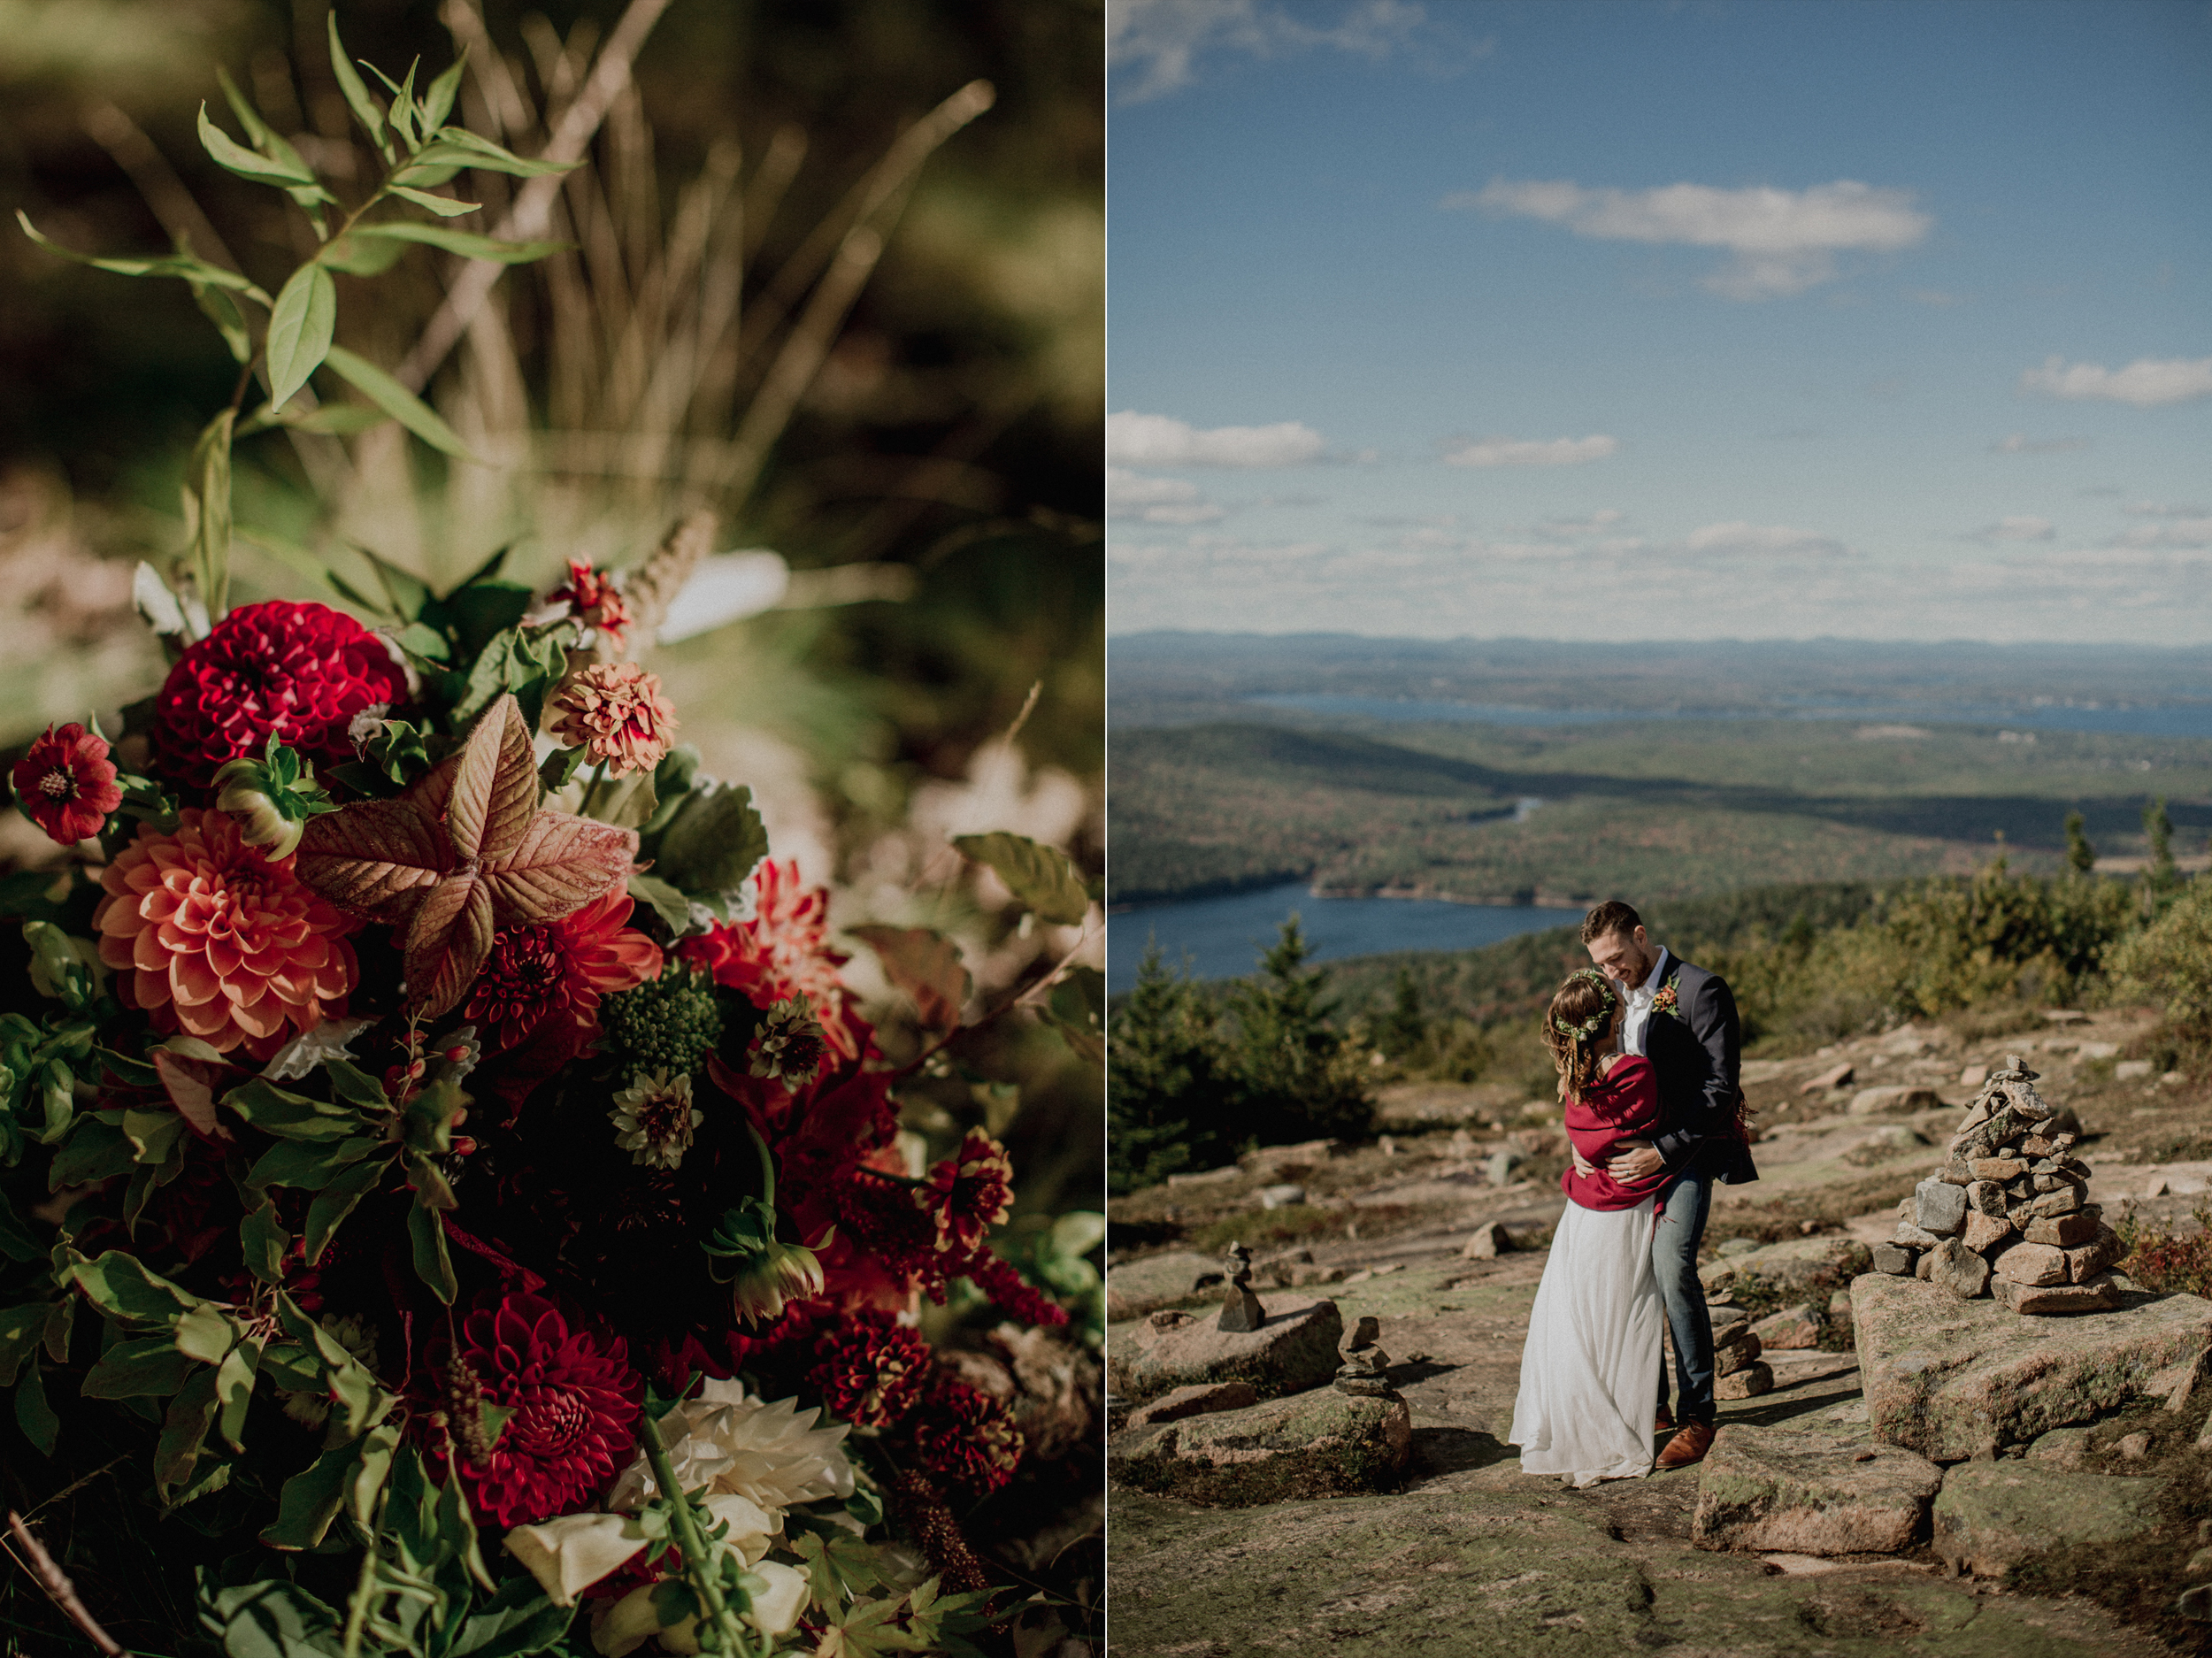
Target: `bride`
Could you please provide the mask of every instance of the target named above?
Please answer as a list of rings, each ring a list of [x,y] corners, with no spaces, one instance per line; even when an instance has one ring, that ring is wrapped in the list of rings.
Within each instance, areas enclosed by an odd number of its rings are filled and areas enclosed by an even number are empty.
[[[1544,1037],[1557,1069],[1567,1134],[1594,1171],[1562,1177],[1569,1204],[1557,1226],[1531,1315],[1509,1440],[1520,1447],[1523,1471],[1565,1476],[1576,1487],[1649,1473],[1653,1465],[1653,1378],[1660,1370],[1664,1311],[1651,1264],[1655,1199],[1666,1171],[1629,1185],[1616,1181],[1604,1171],[1613,1141],[1651,1134],[1660,1117],[1655,1075],[1648,1060],[1618,1051],[1624,1003],[1600,971],[1586,968],[1570,976],[1555,995],[1546,1017]]]

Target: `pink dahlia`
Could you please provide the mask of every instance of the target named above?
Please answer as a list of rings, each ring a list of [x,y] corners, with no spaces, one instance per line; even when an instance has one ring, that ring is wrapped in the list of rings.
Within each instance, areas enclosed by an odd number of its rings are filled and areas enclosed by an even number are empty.
[[[12,769],[12,779],[19,799],[27,814],[53,840],[67,847],[99,831],[123,798],[116,768],[110,759],[110,744],[76,723],[49,727]]]
[[[795,861],[763,860],[755,875],[755,919],[733,924],[715,923],[706,933],[685,940],[679,948],[686,960],[710,971],[718,984],[740,992],[762,1010],[804,993],[833,1051],[847,1063],[861,1059],[873,1034],[851,1003],[839,970],[850,957],[827,946],[828,889],[802,887]]]
[[[208,788],[219,766],[242,756],[260,756],[272,734],[316,764],[334,764],[354,757],[348,731],[356,716],[374,704],[396,702],[406,696],[406,681],[380,639],[351,618],[320,604],[273,601],[234,610],[178,659],[157,698],[153,734],[154,763],[162,774],[190,787]]]
[[[93,915],[103,962],[118,971],[119,999],[148,1012],[157,1031],[189,1033],[224,1053],[242,1046],[255,1059],[266,1060],[295,1035],[313,1030],[326,1018],[342,1016],[357,976],[356,959],[345,935],[354,925],[295,877],[293,858],[270,860],[244,842],[236,824],[222,812],[187,808],[173,834],[145,825],[101,875],[106,895]]]
[[[673,706],[663,694],[657,676],[630,662],[590,664],[568,674],[551,698],[547,708],[548,729],[565,747],[585,748],[591,762],[606,764],[616,777],[654,769],[667,752],[679,725]]]
[[[625,1340],[574,1326],[552,1301],[525,1292],[472,1312],[465,1320],[453,1355],[488,1402],[514,1410],[495,1447],[465,1447],[458,1466],[478,1518],[505,1529],[587,1508],[634,1455],[634,1427],[641,1408],[643,1379],[629,1366]]]

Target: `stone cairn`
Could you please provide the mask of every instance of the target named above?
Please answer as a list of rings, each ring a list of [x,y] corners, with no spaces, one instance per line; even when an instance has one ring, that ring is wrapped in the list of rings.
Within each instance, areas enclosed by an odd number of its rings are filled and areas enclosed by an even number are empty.
[[[1894,1238],[1872,1250],[1875,1270],[1930,1280],[1963,1301],[1991,1296],[2015,1313],[2040,1315],[2102,1311],[2122,1305],[2121,1285],[2109,1270],[2124,1253],[2120,1240],[2085,1197],[2091,1169],[2072,1155],[2079,1132],[2041,1098],[2020,1055],[2008,1055],[2005,1068],[1991,1074],[1951,1140],[1944,1166],[1901,1204]]]
[[[1709,1309],[1713,1329],[1715,1360],[1715,1397],[1724,1400],[1748,1399],[1773,1391],[1774,1376],[1771,1367],[1762,1359],[1762,1339],[1752,1329],[1748,1314],[1729,1305],[1712,1305]]]
[[[1371,1315],[1360,1317],[1348,1340],[1340,1348],[1340,1366],[1333,1380],[1336,1390],[1353,1396],[1377,1397],[1394,1396],[1388,1376],[1390,1357],[1379,1345],[1379,1320]]]
[[[1217,1328],[1225,1332],[1249,1333],[1261,1330],[1267,1321],[1264,1309],[1251,1288],[1252,1262],[1249,1251],[1240,1241],[1230,1244],[1225,1262],[1228,1286],[1223,1309],[1217,1321]]]

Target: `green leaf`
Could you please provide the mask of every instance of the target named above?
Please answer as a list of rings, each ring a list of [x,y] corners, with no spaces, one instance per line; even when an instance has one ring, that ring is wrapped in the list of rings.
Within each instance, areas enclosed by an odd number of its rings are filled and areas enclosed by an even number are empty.
[[[276,1284],[282,1282],[284,1257],[290,1245],[290,1236],[277,1219],[273,1201],[265,1194],[260,1205],[247,1214],[240,1224],[240,1238],[245,1263],[255,1277],[265,1283]]]
[[[867,925],[848,929],[850,934],[874,948],[892,984],[910,994],[926,1026],[946,1031],[957,1025],[972,985],[957,945],[934,930]]]
[[[407,1224],[411,1240],[412,1260],[416,1274],[443,1302],[450,1305],[457,1293],[457,1282],[452,1267],[439,1212],[418,1204],[409,1209]]]
[[[239,1327],[233,1319],[212,1304],[204,1304],[187,1312],[177,1320],[171,1333],[172,1342],[182,1355],[207,1364],[218,1363],[239,1338]]]
[[[20,1304],[0,1311],[0,1386],[13,1386],[23,1362],[35,1353],[54,1303],[40,1301]]]
[[[319,1545],[345,1503],[371,1440],[365,1436],[348,1440],[322,1453],[314,1462],[285,1481],[279,1497],[279,1512],[275,1521],[259,1533],[259,1539],[265,1547],[286,1551],[311,1550]]]
[[[318,262],[302,265],[280,291],[268,328],[266,349],[271,381],[270,407],[279,410],[321,364],[330,347],[334,328],[335,289],[330,272]]]
[[[123,1340],[108,1349],[85,1375],[80,1389],[87,1398],[170,1397],[180,1390],[198,1366],[195,1360],[179,1352],[166,1335]]]
[[[651,817],[657,804],[651,772],[641,770],[611,786],[610,793],[593,802],[590,817],[619,828],[636,828]]]
[[[69,1276],[97,1309],[124,1324],[156,1324],[173,1327],[182,1315],[205,1304],[200,1299],[146,1269],[134,1255],[111,1249],[93,1260],[77,1262],[69,1268]]]
[[[123,1114],[122,1132],[134,1148],[134,1163],[161,1167],[178,1158],[188,1127],[186,1120],[173,1107],[150,1110],[126,1109]]]
[[[690,902],[673,886],[651,875],[633,873],[628,879],[626,888],[629,896],[651,909],[673,934],[680,936],[690,925]]]
[[[92,267],[122,275],[175,277],[244,294],[266,308],[273,303],[266,293],[244,276],[188,255],[147,258],[103,257],[81,254],[54,242],[36,230],[20,209],[15,216],[26,234],[38,245],[59,256]]]
[[[1059,1032],[1075,1055],[1091,1065],[1102,1063],[1105,1055],[1103,1018],[1106,1001],[1104,975],[1089,967],[1076,967],[1066,970],[1061,981],[1054,986],[1039,1011],[1046,1023]]]
[[[216,1370],[204,1368],[196,1371],[170,1403],[155,1453],[154,1471],[155,1491],[165,1508],[173,1502],[172,1495],[189,1477],[217,1415]]]
[[[444,420],[387,372],[341,346],[331,345],[325,358],[328,365],[375,404],[434,449],[465,460],[478,460]]]
[[[304,548],[267,532],[244,526],[236,526],[234,534],[288,569],[295,575],[319,587],[322,596],[379,615],[384,614],[382,605],[366,600],[342,583],[319,557]],[[288,417],[283,423],[289,426],[303,424],[300,416]],[[324,414],[332,405],[313,412]]]
[[[391,1101],[382,1083],[349,1060],[339,1057],[323,1061],[322,1068],[339,1100],[367,1113],[377,1114],[389,1109]]]
[[[224,1097],[223,1104],[257,1129],[278,1138],[296,1140],[332,1140],[371,1132],[373,1125],[350,1103],[325,1101],[288,1091],[258,1076],[234,1088]]]
[[[293,146],[263,120],[223,66],[219,64],[215,71],[225,96],[257,152],[311,179],[312,172]]]
[[[223,1357],[216,1374],[216,1390],[219,1404],[217,1432],[234,1451],[243,1451],[241,1437],[252,1397],[262,1343],[257,1337],[246,1336]]]
[[[1028,838],[1002,831],[990,833],[954,837],[953,845],[967,856],[993,869],[1020,904],[1043,920],[1058,925],[1079,925],[1087,915],[1089,900],[1079,874],[1064,853]]]
[[[341,42],[334,8],[326,19],[332,71],[354,116],[377,148],[388,155],[383,108],[369,92]]]
[[[390,1165],[388,1159],[366,1160],[353,1166],[319,1193],[309,1206],[303,1235],[304,1259],[309,1265],[316,1264],[334,1232],[366,1194],[377,1187]]]
[[[59,1419],[46,1398],[41,1365],[35,1356],[27,1373],[17,1386],[15,1393],[15,1416],[19,1426],[31,1444],[42,1455],[51,1455],[58,1435]]]
[[[452,109],[465,67],[465,52],[433,81],[420,101],[421,121],[425,132],[434,132],[443,126]]]
[[[411,165],[394,176],[396,182],[412,182],[418,169],[426,170],[442,165],[455,165],[518,177],[533,177],[565,173],[580,165],[580,162],[559,162],[525,159],[466,129],[448,126],[437,130],[430,142],[416,153]]]
[[[705,793],[695,790],[663,834],[656,854],[656,874],[687,893],[733,891],[741,887],[768,850],[768,837],[748,787],[739,786]]]
[[[199,1620],[208,1632],[220,1639],[225,1658],[336,1658],[343,1650],[337,1613],[304,1591],[283,1578],[262,1578],[240,1586],[214,1589],[210,1580],[204,1579]]]
[[[530,1658],[557,1646],[566,1634],[578,1608],[556,1605],[531,1577],[522,1576],[505,1580],[495,1593],[465,1619],[449,1658]]]
[[[227,171],[255,181],[280,186],[316,186],[314,177],[296,157],[289,162],[265,157],[237,143],[211,123],[204,100],[199,108],[197,127],[199,138],[211,157]]]
[[[535,602],[535,590],[528,584],[487,578],[467,583],[425,607],[424,617],[439,626],[451,628],[457,636],[462,656],[472,658],[502,634],[516,628]],[[534,668],[537,659],[524,653]],[[516,638],[511,643],[523,645],[528,642]]]
[[[403,185],[395,185],[389,188],[392,195],[425,208],[443,218],[453,218],[480,211],[482,204],[436,195],[427,190]]]
[[[374,1376],[316,1322],[303,1313],[288,1295],[279,1290],[276,1296],[279,1321],[284,1331],[307,1351],[319,1368],[338,1415],[338,1432],[348,1436],[357,1435],[383,1417],[396,1400],[379,1386]]]
[[[511,265],[531,262],[572,248],[576,244],[555,242],[500,242],[486,236],[439,226],[411,222],[398,222],[356,227],[352,234],[361,238],[387,239],[429,245],[459,256]],[[449,209],[457,204],[446,202]],[[443,198],[429,197],[430,202]]]
[[[57,1364],[67,1362],[69,1342],[79,1302],[75,1297],[65,1297],[51,1305],[42,1332],[43,1347],[48,1358]]]
[[[359,240],[357,232],[349,232],[324,245],[316,254],[316,262],[329,269],[360,277],[375,277],[392,268],[405,254],[405,246],[381,240]]]
[[[547,755],[538,769],[541,789],[549,795],[567,787],[588,757],[588,752],[586,748],[557,748]]]
[[[420,622],[410,623],[392,635],[394,641],[419,661],[442,665],[449,661],[452,652],[450,642],[442,632]]]
[[[369,564],[389,598],[392,613],[403,620],[419,619],[432,596],[430,587],[419,578],[401,566],[381,557],[365,547],[355,546],[354,550]]]
[[[248,1185],[255,1189],[281,1185],[318,1192],[329,1186],[342,1170],[387,1146],[378,1138],[357,1137],[335,1143],[286,1141],[273,1147],[256,1162],[248,1174]]]
[[[223,288],[195,276],[185,277],[196,305],[218,329],[234,362],[243,365],[252,360],[252,344],[247,324],[236,301]]]

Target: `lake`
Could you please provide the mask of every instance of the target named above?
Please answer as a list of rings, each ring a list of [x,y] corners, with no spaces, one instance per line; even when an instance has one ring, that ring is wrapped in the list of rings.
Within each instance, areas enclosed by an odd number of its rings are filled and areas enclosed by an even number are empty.
[[[1902,701],[1786,705],[1766,710],[1621,709],[1537,708],[1340,694],[1279,694],[1251,697],[1254,703],[1310,713],[1421,723],[1479,723],[1524,726],[1548,726],[1632,721],[1791,719],[1962,725],[2170,738],[2212,738],[2212,702],[2163,705],[2045,704],[2008,705]]]
[[[1202,980],[1252,973],[1258,953],[1275,943],[1280,924],[1296,910],[1317,962],[1394,951],[1469,949],[1525,933],[1579,924],[1580,910],[1460,904],[1433,901],[1371,898],[1315,898],[1301,881],[1232,895],[1185,901],[1132,910],[1108,917],[1109,992],[1119,994],[1132,988],[1148,939],[1156,939],[1170,968],[1188,967]]]

